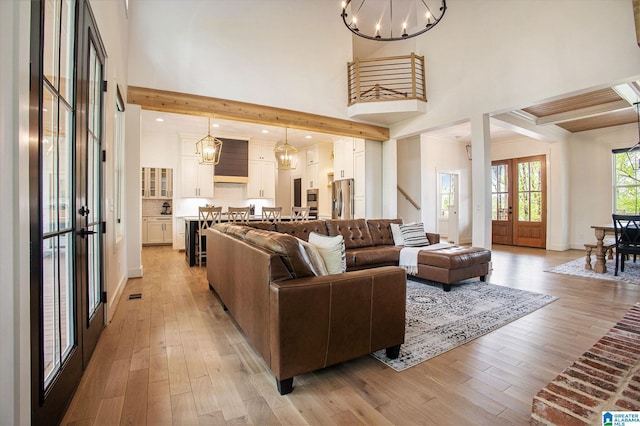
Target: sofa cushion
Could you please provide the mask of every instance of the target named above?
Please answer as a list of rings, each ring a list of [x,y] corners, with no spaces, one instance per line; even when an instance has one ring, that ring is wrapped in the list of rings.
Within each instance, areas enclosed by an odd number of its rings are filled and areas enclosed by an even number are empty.
[[[298,242],[298,239],[290,235],[265,230],[249,228],[245,226],[249,231],[244,235],[244,240],[255,245],[266,249],[278,254],[294,278],[300,278],[316,275],[310,266],[308,257]]]
[[[231,223],[219,223],[213,225],[213,227],[223,233],[231,235],[240,239],[244,241],[246,233],[252,230],[252,228],[243,225]]]
[[[333,236],[342,235],[344,239],[346,249],[351,249],[356,248],[373,246],[374,244],[373,240],[365,219],[355,219],[351,220],[327,220],[326,224],[329,236]]]
[[[292,235],[305,241],[309,241],[309,234],[313,232],[324,235],[328,235],[326,224],[324,220],[311,220],[309,221],[277,222],[275,230],[278,232]]]
[[[327,270],[329,274],[336,274],[346,272],[346,262],[344,238],[340,235],[332,237],[315,233],[311,233],[309,236],[309,243],[315,246],[318,250],[324,261]]]
[[[415,247],[426,246],[430,244],[430,243],[425,234],[424,227],[422,223],[415,224],[408,224],[400,225],[400,229],[404,240],[404,246],[411,247]]]
[[[347,251],[347,270],[367,269],[373,267],[388,265],[398,265],[400,251],[403,247],[395,246],[376,246],[352,249]]]
[[[272,231],[276,231],[276,227],[274,222],[266,221],[258,221],[256,222],[248,222],[247,225],[248,226],[252,228],[267,230]]]
[[[374,245],[394,245],[394,238],[391,227],[391,224],[401,224],[403,219],[370,219],[366,221],[373,240]]]
[[[314,273],[314,275],[319,276],[327,275],[329,274],[322,256],[316,247],[312,244],[308,242],[301,239],[297,238],[298,242],[301,247],[302,253],[307,256],[308,262]]]
[[[390,226],[392,232],[392,236],[394,241],[394,245],[399,246],[404,246],[404,240],[400,226],[402,224],[398,224],[392,223]]]

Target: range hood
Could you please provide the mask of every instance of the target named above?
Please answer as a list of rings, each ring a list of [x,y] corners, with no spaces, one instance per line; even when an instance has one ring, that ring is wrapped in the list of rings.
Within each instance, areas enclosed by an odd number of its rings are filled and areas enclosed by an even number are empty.
[[[229,139],[217,137],[223,142],[223,146],[220,161],[214,168],[214,183],[237,183],[244,184],[248,183],[248,140]]]

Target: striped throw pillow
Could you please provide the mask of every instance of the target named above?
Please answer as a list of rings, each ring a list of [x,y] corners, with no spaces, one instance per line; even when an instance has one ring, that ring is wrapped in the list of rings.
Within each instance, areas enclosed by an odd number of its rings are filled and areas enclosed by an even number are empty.
[[[418,223],[414,224],[401,224],[400,228],[404,241],[404,246],[411,247],[415,247],[426,246],[430,244],[426,236],[424,229],[423,223]]]

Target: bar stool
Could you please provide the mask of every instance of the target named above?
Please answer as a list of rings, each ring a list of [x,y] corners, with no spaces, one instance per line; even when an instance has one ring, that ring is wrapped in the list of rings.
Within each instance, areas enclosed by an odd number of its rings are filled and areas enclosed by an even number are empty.
[[[282,207],[263,207],[262,210],[262,221],[276,222],[280,222],[281,220]]]
[[[228,207],[228,216],[229,222],[248,222],[250,213],[250,207]]]
[[[206,249],[204,249],[206,235],[204,231],[215,223],[221,223],[222,208],[221,206],[217,207],[199,207],[198,228],[196,231],[196,241],[195,250],[198,266],[202,266],[203,260],[206,260]]]
[[[291,220],[294,221],[307,221],[309,217],[309,213],[310,209],[309,207],[292,207],[292,215]]]

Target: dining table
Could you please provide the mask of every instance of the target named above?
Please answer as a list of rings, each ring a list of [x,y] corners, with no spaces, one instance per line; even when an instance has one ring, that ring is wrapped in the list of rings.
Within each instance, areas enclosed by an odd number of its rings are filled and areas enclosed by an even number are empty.
[[[607,269],[606,264],[606,257],[605,259],[606,252],[604,248],[604,239],[606,235],[615,235],[615,230],[613,222],[608,224],[600,225],[592,225],[591,227],[594,231],[596,239],[596,261],[593,267],[593,271],[599,273],[606,273]]]

